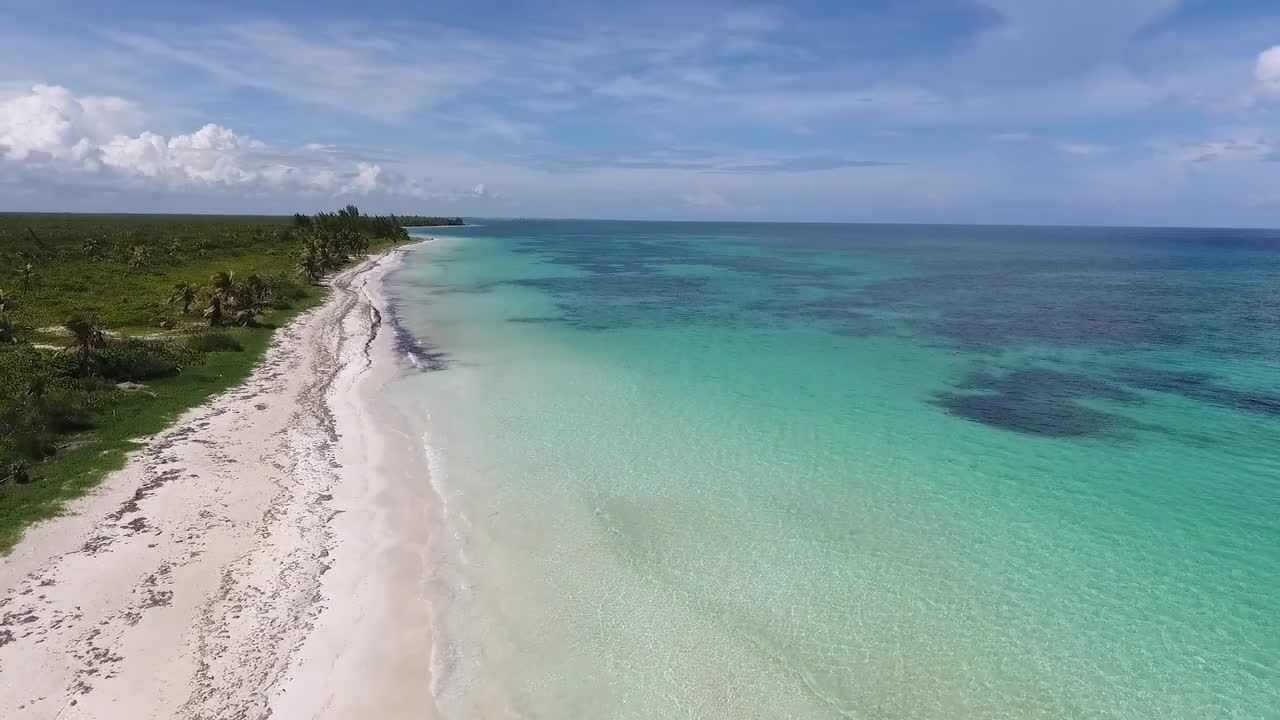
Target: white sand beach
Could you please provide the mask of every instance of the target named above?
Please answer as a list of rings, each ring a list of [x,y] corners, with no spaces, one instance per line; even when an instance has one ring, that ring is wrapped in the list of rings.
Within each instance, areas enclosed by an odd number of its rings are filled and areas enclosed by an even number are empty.
[[[0,559],[0,718],[423,718],[434,714],[430,686],[431,618],[427,601],[430,486],[416,461],[421,451],[385,408],[375,406],[368,393],[398,370],[391,333],[382,322],[379,279],[397,264],[404,251],[392,249],[334,277],[331,298],[278,332],[270,351],[246,383],[188,414],[152,439],[93,493],[73,503],[66,516],[32,528],[10,557]]]

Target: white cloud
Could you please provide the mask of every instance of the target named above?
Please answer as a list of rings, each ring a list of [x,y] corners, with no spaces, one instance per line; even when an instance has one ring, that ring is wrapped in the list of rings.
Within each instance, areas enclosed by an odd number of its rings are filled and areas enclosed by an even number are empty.
[[[1084,0],[1074,3],[1021,0],[979,0],[992,11],[984,28],[960,42],[915,48],[901,61],[883,67],[852,49],[878,41],[876,24],[833,22],[822,30],[775,6],[742,6],[726,11],[692,3],[678,19],[656,24],[644,14],[537,24],[513,35],[417,22],[339,23],[322,16],[286,22],[210,22],[195,36],[163,23],[104,30],[106,49],[82,42],[64,53],[119,54],[128,65],[115,72],[111,91],[139,97],[139,91],[117,89],[121,75],[145,88],[184,78],[180,88],[165,87],[165,102],[198,103],[202,97],[248,87],[292,100],[394,122],[420,121],[434,132],[476,122],[472,116],[487,106],[505,116],[486,125],[488,134],[523,141],[533,135],[512,106],[539,113],[610,113],[612,122],[650,124],[654,115],[666,112],[683,128],[735,112],[734,121],[817,133],[825,123],[876,116],[914,123],[992,122],[997,126],[1039,119],[1134,113],[1178,105],[1204,107],[1230,104],[1249,86],[1252,51],[1239,55],[1241,27],[1193,41],[1151,30],[1177,6],[1176,0]],[[755,53],[748,68],[741,58],[725,58],[725,45],[743,43]],[[43,78],[57,58],[40,57],[25,61]],[[79,81],[97,87],[96,77]],[[7,59],[0,43],[0,66]]]
[[[462,121],[475,132],[491,135],[515,143],[522,142],[529,137],[538,133],[539,129],[536,125],[511,119],[497,113],[483,111],[470,114]]]
[[[377,190],[379,183],[379,178],[382,173],[381,167],[375,164],[362,162],[357,164],[357,172],[342,189],[343,194],[351,193],[355,194],[366,195]]]
[[[313,194],[317,203],[336,193],[390,195],[490,208],[498,187],[505,207],[526,213],[588,216],[648,214],[735,204],[735,215],[926,219],[916,207],[923,197],[947,197],[955,219],[1009,218],[1005,195],[1033,185],[1018,170],[1057,152],[1083,157],[1045,170],[1074,177],[1130,165],[1140,168],[1095,198],[1098,207],[1166,189],[1169,167],[1198,180],[1221,172],[1222,187],[1263,186],[1252,174],[1233,183],[1228,172],[1280,173],[1280,164],[1249,160],[1262,151],[1222,137],[1181,139],[1144,167],[1133,151],[1153,128],[1206,120],[1273,128],[1276,116],[1262,101],[1264,88],[1280,96],[1280,47],[1275,16],[1190,25],[1168,15],[1174,0],[977,0],[989,8],[977,31],[879,56],[880,41],[903,29],[830,17],[821,27],[794,10],[737,9],[689,3],[656,23],[648,12],[580,15],[497,32],[390,19],[344,23],[322,13],[288,21],[238,22],[211,16],[199,34],[182,33],[160,13],[144,23],[121,19],[85,33],[36,35],[15,24],[0,45],[0,64],[12,80],[53,79],[88,92],[144,100],[150,120],[117,98],[92,98],[49,87],[40,119],[23,124],[0,118],[0,183],[13,167],[111,182],[113,188],[244,189],[216,194],[227,206],[278,188]],[[758,129],[805,132],[814,157],[797,157],[784,183],[763,177],[787,164],[769,154],[774,139]],[[646,156],[641,137],[666,147],[709,146],[754,171],[711,173],[721,160]],[[854,167],[835,167],[851,144],[856,157],[879,145],[906,165],[876,169],[874,182]],[[1044,194],[1017,219],[1034,220],[1035,208],[1058,207],[1089,192],[1072,184]],[[262,145],[229,128],[290,128],[289,147]],[[9,111],[7,98],[33,94],[0,82],[0,114]],[[220,125],[182,135],[203,125],[208,107],[218,108]],[[881,195],[885,177],[902,177],[895,196]],[[393,132],[351,113],[407,125]],[[980,164],[992,167],[984,186],[969,175]],[[1107,123],[1107,138],[1093,138],[1080,129]],[[879,142],[887,126],[904,135],[900,141]],[[928,12],[909,11],[901,22],[927,21]],[[929,138],[927,153],[911,145],[909,137]],[[865,194],[863,206],[848,200],[851,187]],[[728,46],[751,52],[749,60],[725,53]],[[351,147],[357,142],[386,143],[388,147]],[[444,170],[448,181],[424,179]]]
[[[622,75],[606,82],[596,89],[599,94],[622,100],[634,101],[639,100],[659,100],[673,102],[677,102],[691,99],[689,93],[675,82],[667,82],[641,78],[631,75]]]
[[[425,191],[402,178],[389,178],[378,163],[346,160],[330,146],[311,144],[298,149],[276,148],[211,122],[193,133],[168,136],[145,130],[134,135],[126,132],[141,115],[136,106],[118,97],[78,97],[65,87],[38,85],[26,92],[0,99],[0,164],[46,179],[81,182],[92,179],[153,189],[184,190],[236,189],[252,193],[275,192],[322,193],[336,195],[367,195],[377,192],[422,195]]]
[[[139,112],[123,99],[91,96],[76,98],[65,87],[36,85],[26,93],[0,99],[0,153],[9,161],[50,160],[80,162],[88,161],[94,147],[126,128],[135,121]]]
[[[1103,145],[1091,143],[1079,142],[1064,141],[1056,143],[1055,147],[1060,151],[1067,154],[1081,156],[1086,156],[1099,155],[1108,152],[1109,148]]]
[[[1255,66],[1255,77],[1262,91],[1268,95],[1280,98],[1280,44],[1258,54]]]
[[[552,114],[566,113],[577,109],[578,103],[574,100],[551,98],[533,98],[526,100],[520,102],[521,106],[535,113]]]
[[[263,89],[312,104],[322,105],[386,120],[401,120],[423,105],[448,97],[464,86],[477,84],[493,77],[495,60],[482,48],[469,47],[463,39],[452,39],[457,33],[437,33],[428,44],[387,32],[379,34],[380,41],[351,40],[351,28],[346,25],[303,33],[279,23],[244,23],[204,27],[197,38],[184,33],[181,41],[174,42],[175,33],[148,35],[133,33],[111,33],[107,35],[120,47],[174,66],[196,69],[225,85]]]
[[[1272,160],[1277,156],[1278,143],[1260,130],[1254,129],[1235,128],[1218,130],[1210,138],[1189,142],[1184,141],[1156,140],[1149,144],[1153,152],[1157,157],[1169,160],[1179,165],[1201,165],[1217,162],[1260,162]]]

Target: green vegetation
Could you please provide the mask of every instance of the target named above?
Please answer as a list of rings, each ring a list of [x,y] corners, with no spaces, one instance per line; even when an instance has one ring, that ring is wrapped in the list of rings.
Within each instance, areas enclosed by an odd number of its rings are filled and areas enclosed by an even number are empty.
[[[465,224],[462,217],[405,216],[390,216],[394,221],[405,227],[457,226],[462,226]]]
[[[402,216],[390,215],[368,219],[378,227],[386,226],[415,227],[463,226],[465,221],[460,217],[426,216]],[[297,214],[293,217],[295,225],[301,227],[317,224],[328,226],[341,225],[347,221],[346,213],[354,207],[350,206],[335,213],[323,213],[313,216]]]
[[[290,218],[255,217],[84,215],[0,215],[0,552],[9,550],[30,522],[58,515],[64,502],[94,486],[108,472],[121,466],[138,438],[157,433],[186,410],[246,378],[269,343],[273,329],[323,298],[323,289],[313,283],[362,254],[410,239],[401,218],[367,216],[352,205],[338,212]]]

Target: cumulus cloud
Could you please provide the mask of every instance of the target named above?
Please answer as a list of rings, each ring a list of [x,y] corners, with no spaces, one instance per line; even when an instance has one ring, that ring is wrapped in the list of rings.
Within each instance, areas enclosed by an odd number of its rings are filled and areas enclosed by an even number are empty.
[[[1280,45],[1276,45],[1258,55],[1255,66],[1255,77],[1263,92],[1273,97],[1280,98]]]
[[[295,149],[273,147],[212,122],[192,133],[167,136],[150,131],[133,132],[143,116],[136,106],[118,97],[77,96],[62,86],[36,85],[27,92],[0,98],[0,168],[17,168],[29,176],[74,182],[96,179],[111,183],[155,189],[198,190],[236,189],[250,193],[294,192],[339,195],[368,195],[375,192],[431,197],[423,185],[387,172],[377,163],[349,159],[330,146],[311,144]]]
[[[130,126],[141,115],[134,106],[119,98],[89,96],[78,98],[65,88],[57,86],[36,85],[27,93],[0,100],[0,156],[9,161],[46,160],[67,160],[83,163],[91,158],[94,148]]]
[[[272,181],[276,177],[263,173],[270,168],[261,165],[259,155],[267,149],[265,144],[237,134],[230,129],[213,124],[208,124],[194,133],[166,138],[153,132],[144,132],[135,137],[118,135],[97,148],[101,164],[123,175],[159,180],[172,185],[240,186]]]
[[[364,162],[357,164],[357,171],[344,188],[345,192],[357,194],[369,194],[377,189],[379,178],[382,173],[381,167],[375,164]]]

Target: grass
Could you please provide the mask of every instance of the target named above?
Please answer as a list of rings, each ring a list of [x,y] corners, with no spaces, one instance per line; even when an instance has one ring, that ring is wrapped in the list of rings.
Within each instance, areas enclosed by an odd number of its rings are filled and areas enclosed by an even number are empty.
[[[176,282],[204,283],[215,272],[231,270],[241,277],[252,274],[296,277],[297,243],[288,235],[289,217],[0,215],[0,286],[8,300],[2,317],[27,330],[28,339],[55,344],[66,340],[42,329],[60,325],[67,316],[77,312],[120,334],[165,338],[173,348],[187,342],[187,335],[203,331],[196,308],[187,316],[167,300]],[[289,299],[260,317],[260,326],[223,328],[228,340],[192,342],[184,347],[198,359],[171,376],[148,379],[144,391],[126,392],[94,378],[56,379],[86,399],[93,427],[81,432],[56,434],[57,452],[31,463],[32,482],[0,484],[0,554],[10,551],[30,524],[60,515],[67,502],[94,488],[109,473],[123,466],[138,440],[162,431],[185,412],[247,379],[269,345],[275,329],[324,300],[326,288],[300,283]],[[11,371],[0,394],[21,406],[28,391]],[[373,239],[368,251],[376,252],[404,241],[397,239]],[[0,372],[6,356],[20,357],[8,350],[0,350]],[[15,429],[0,427],[0,434],[12,437]],[[45,365],[60,359],[48,350]]]
[[[108,329],[157,329],[162,321],[180,322],[183,318],[165,303],[175,282],[204,283],[215,272],[232,269],[239,274],[294,271],[296,242],[282,234],[289,226],[289,218],[188,216],[40,215],[0,215],[0,288],[15,296],[9,319],[37,328],[58,325],[73,312],[89,316]],[[21,273],[27,264],[32,265],[32,277],[25,283]]]

